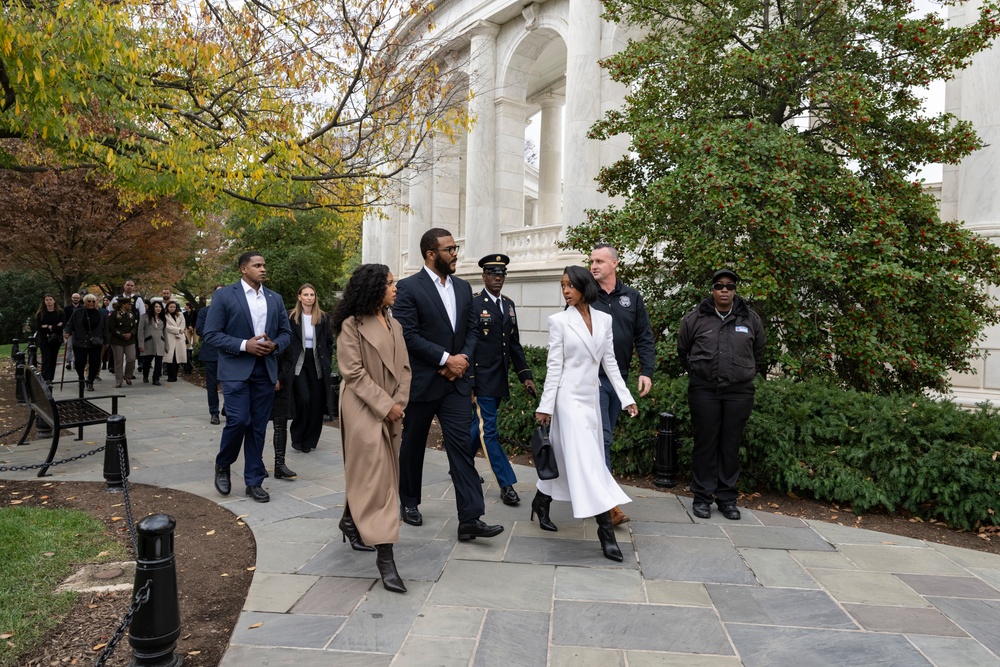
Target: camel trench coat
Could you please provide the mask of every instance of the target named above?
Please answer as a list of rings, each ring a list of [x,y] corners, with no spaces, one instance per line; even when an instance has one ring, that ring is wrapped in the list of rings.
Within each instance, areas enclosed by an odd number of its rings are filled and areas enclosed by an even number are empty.
[[[398,490],[399,482],[399,450],[403,421],[391,422],[384,419],[394,404],[403,408],[407,405],[411,380],[411,370],[400,324],[388,316],[391,332],[374,315],[363,317],[359,323],[354,317],[347,317],[337,338],[337,359],[342,379],[339,409],[344,458],[347,503],[363,540],[370,545],[398,543],[400,523]]]

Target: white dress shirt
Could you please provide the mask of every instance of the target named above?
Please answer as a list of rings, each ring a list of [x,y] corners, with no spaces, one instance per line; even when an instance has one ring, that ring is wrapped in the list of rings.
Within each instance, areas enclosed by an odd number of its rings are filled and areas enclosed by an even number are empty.
[[[252,319],[255,337],[259,336],[265,333],[266,329],[267,309],[267,304],[262,287],[256,290],[243,280],[241,279],[241,284],[245,294]],[[241,343],[241,351],[246,351],[247,339]]]
[[[431,278],[443,302],[449,318],[453,331],[456,329],[456,310],[457,310],[454,286],[452,279],[450,275],[445,278],[445,283],[442,285],[440,277],[425,265],[424,269]],[[444,366],[450,355],[447,349],[443,355],[439,365]]]

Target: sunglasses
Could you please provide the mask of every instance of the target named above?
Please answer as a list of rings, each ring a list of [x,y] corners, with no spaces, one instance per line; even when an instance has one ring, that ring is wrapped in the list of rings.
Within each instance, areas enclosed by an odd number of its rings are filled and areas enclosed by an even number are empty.
[[[716,283],[712,286],[715,291],[736,291],[737,287],[735,283],[723,284],[725,283]]]

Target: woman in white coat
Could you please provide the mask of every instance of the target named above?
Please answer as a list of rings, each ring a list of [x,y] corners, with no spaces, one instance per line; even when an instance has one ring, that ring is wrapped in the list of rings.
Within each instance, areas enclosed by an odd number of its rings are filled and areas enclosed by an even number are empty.
[[[589,307],[597,298],[598,286],[593,276],[582,267],[568,266],[562,275],[561,288],[568,308],[548,318],[549,329],[547,371],[542,397],[535,416],[540,424],[551,425],[550,438],[560,473],[557,479],[537,481],[537,494],[532,502],[532,520],[537,513],[542,530],[557,531],[549,516],[549,507],[552,500],[571,501],[575,518],[595,517],[598,524],[598,535],[605,557],[621,562],[623,556],[615,538],[610,509],[631,501],[616,482],[605,464],[599,392],[599,370],[602,365],[625,409],[633,418],[638,414],[637,407],[622,378],[614,354],[611,316]]]

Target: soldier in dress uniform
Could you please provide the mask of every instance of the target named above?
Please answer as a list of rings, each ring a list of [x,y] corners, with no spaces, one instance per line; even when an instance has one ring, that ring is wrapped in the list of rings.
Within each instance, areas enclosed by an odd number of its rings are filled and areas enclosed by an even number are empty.
[[[497,411],[500,401],[509,395],[508,368],[512,362],[519,379],[532,397],[537,395],[531,371],[528,367],[519,336],[514,300],[501,295],[510,258],[500,253],[485,256],[479,262],[485,289],[474,295],[472,305],[478,327],[478,339],[475,355],[473,413],[471,435],[474,445],[483,447],[500,488],[501,500],[505,505],[518,505],[520,499],[514,487],[516,476],[499,442],[497,424]]]

